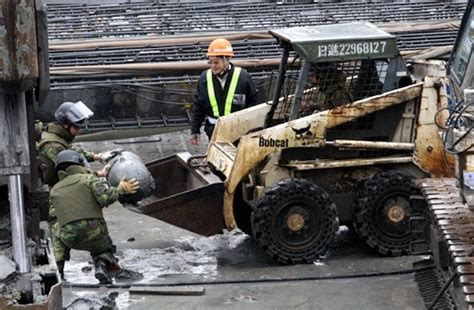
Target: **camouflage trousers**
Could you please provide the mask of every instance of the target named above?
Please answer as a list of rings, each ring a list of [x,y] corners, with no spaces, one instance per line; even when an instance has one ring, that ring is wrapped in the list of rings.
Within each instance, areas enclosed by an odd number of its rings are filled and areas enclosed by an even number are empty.
[[[53,253],[57,262],[59,271],[62,273],[65,261],[70,260],[70,249],[89,251],[96,267],[103,261],[106,265],[118,262],[114,255],[116,249],[109,235],[106,223],[104,219],[85,219],[72,222],[60,227],[57,222],[52,225],[53,241]]]
[[[53,254],[58,265],[58,268],[62,275],[64,267],[64,262],[70,260],[70,248],[66,247],[59,239],[59,234],[60,228],[56,218],[54,206],[50,205],[49,212],[48,224],[51,234],[51,239],[53,251]]]

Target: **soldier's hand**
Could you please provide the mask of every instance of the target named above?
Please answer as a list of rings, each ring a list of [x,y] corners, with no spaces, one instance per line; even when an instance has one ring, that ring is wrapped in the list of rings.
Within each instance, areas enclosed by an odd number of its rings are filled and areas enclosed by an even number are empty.
[[[121,149],[114,149],[114,150],[103,152],[96,154],[94,154],[94,160],[103,162],[103,163],[107,162],[114,157],[119,154],[124,150]]]
[[[200,143],[200,134],[192,134],[190,141],[191,144],[195,145],[199,145]]]
[[[107,178],[109,172],[111,168],[111,165],[109,164],[105,165],[101,170],[97,171],[96,170],[96,174],[98,177],[102,177]]]
[[[102,157],[101,153],[94,153],[92,156],[92,160],[95,161],[102,161]]]
[[[134,178],[130,180],[125,180],[125,177],[123,177],[120,182],[118,187],[120,192],[123,194],[132,194],[137,192],[139,188],[139,182]]]

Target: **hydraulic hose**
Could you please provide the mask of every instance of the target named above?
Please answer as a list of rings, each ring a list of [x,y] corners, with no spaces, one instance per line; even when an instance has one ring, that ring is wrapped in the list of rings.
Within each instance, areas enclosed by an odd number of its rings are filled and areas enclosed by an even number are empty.
[[[414,268],[410,269],[385,272],[379,272],[355,274],[351,275],[325,276],[310,276],[306,277],[284,278],[256,279],[243,279],[229,280],[206,282],[207,281],[191,282],[167,283],[119,283],[107,285],[108,288],[128,288],[132,286],[141,287],[153,287],[176,286],[214,285],[250,283],[277,283],[303,281],[326,280],[348,279],[355,278],[363,278],[383,276],[409,274],[430,269],[430,267],[423,267],[419,268]],[[80,288],[97,288],[102,287],[105,285],[82,283],[63,283],[63,287]]]

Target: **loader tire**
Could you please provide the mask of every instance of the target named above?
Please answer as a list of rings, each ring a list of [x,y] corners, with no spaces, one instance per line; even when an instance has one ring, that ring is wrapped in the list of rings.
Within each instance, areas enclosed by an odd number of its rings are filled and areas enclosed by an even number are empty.
[[[235,192],[234,199],[234,215],[237,225],[237,227],[247,234],[251,236],[253,235],[251,223],[251,216],[253,211],[251,206],[243,199],[242,194],[242,184],[240,183]]]
[[[409,222],[410,215],[414,213],[409,204],[410,188],[412,177],[398,171],[387,171],[378,173],[371,178],[367,180],[361,185],[356,193],[356,200],[353,209],[353,221],[354,227],[358,235],[369,246],[381,254],[391,256],[399,256],[405,254],[409,254],[411,243],[419,238],[419,234],[410,231]]]
[[[265,252],[276,261],[285,264],[311,263],[325,253],[334,240],[339,226],[339,222],[336,207],[326,192],[318,186],[301,179],[295,180],[284,180],[267,189],[257,202],[255,210],[252,215],[252,228],[254,237]]]

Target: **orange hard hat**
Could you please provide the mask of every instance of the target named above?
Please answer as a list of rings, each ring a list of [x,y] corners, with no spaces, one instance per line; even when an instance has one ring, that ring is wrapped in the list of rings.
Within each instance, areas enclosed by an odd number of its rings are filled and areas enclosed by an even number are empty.
[[[207,56],[234,56],[234,55],[231,43],[227,40],[223,38],[219,38],[214,40],[209,44]]]

